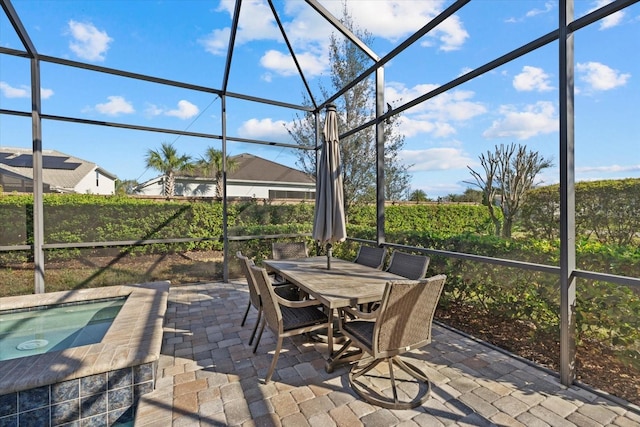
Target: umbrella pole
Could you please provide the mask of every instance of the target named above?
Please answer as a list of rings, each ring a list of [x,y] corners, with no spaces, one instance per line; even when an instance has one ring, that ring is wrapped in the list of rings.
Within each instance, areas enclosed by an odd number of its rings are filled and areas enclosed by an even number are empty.
[[[327,261],[327,269],[330,270],[331,268],[332,247],[332,245],[331,243],[327,243],[326,247]]]

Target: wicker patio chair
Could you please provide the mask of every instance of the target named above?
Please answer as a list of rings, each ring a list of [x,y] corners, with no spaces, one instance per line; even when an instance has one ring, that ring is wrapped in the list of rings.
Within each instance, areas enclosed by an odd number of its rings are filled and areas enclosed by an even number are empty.
[[[386,253],[386,249],[383,247],[376,247],[361,245],[358,253],[354,262],[360,264],[372,267],[377,269],[381,269],[384,263]]]
[[[424,277],[426,273],[430,260],[430,258],[423,255],[414,255],[399,251],[393,251],[388,267],[386,271],[406,278],[412,280],[418,280]]]
[[[302,241],[303,242],[276,242],[272,243],[272,259],[277,260],[285,259],[296,258],[308,257],[308,252],[306,242]]]
[[[237,251],[236,255],[240,262],[241,269],[246,278],[249,290],[250,299],[244,314],[242,321],[241,326],[245,325],[248,314],[252,306],[258,311],[256,322],[253,328],[249,344],[250,346],[254,339],[262,314],[262,307],[259,289],[258,289],[251,267],[255,265],[254,261],[243,255],[241,251]],[[290,285],[286,285],[274,284],[275,290],[273,291],[283,298],[293,300],[298,299],[298,290]]]
[[[308,250],[305,242],[272,242],[272,259],[277,260],[308,257]],[[273,281],[277,284],[283,284],[288,283],[286,279],[277,274],[276,274]]]
[[[346,309],[352,316],[356,316],[354,320],[345,319],[341,325],[341,330],[347,341],[336,354],[337,359],[353,345],[370,355],[353,364],[349,374],[349,383],[355,392],[370,403],[391,409],[408,409],[421,405],[430,396],[431,384],[425,373],[413,364],[401,358],[401,354],[420,348],[430,343],[433,317],[446,279],[446,275],[440,275],[419,281],[393,281],[387,283],[380,306],[377,310],[371,313],[364,313],[351,308]],[[385,379],[391,383],[392,397],[380,388],[385,383]],[[373,370],[379,364],[385,360],[388,364],[388,369]],[[400,368],[402,376],[397,376],[393,366]],[[397,382],[402,382],[401,391],[398,391]]]
[[[328,327],[328,317],[322,310],[322,306],[319,301],[310,299],[302,301],[292,301],[281,298],[274,292],[274,288],[270,284],[269,278],[265,269],[252,265],[251,269],[260,293],[263,310],[260,329],[258,335],[258,340],[254,346],[253,351],[255,353],[266,324],[276,336],[277,342],[271,365],[264,381],[268,383],[273,375],[283,343],[283,338],[301,334]]]
[[[262,306],[259,291],[256,284],[251,270],[251,266],[255,265],[253,261],[238,251],[236,255],[240,262],[241,268],[246,278],[249,290],[250,299],[242,321],[241,326],[244,326],[250,309],[253,306],[258,312],[256,322],[253,328],[249,344],[251,345],[255,336],[262,313]]]

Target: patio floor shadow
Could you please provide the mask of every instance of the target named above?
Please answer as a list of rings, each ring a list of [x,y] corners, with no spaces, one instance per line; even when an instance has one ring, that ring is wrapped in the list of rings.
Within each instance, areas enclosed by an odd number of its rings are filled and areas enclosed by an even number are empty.
[[[262,381],[271,361],[275,343],[270,331],[266,330],[255,355],[248,343],[257,312],[252,309],[244,327],[240,326],[249,298],[246,282],[235,281],[231,283],[218,283],[172,286],[165,320],[163,345],[158,366],[156,389],[140,399],[135,422],[135,426],[357,426],[361,425],[384,426],[640,426],[640,413],[633,408],[578,387],[566,387],[553,375],[449,329],[434,325],[432,344],[410,354],[432,381],[432,395],[423,405],[411,410],[389,410],[370,405],[359,398],[349,387],[346,367],[342,367],[329,374],[324,371],[326,344],[308,340],[305,336],[286,339],[272,382],[265,385]]]

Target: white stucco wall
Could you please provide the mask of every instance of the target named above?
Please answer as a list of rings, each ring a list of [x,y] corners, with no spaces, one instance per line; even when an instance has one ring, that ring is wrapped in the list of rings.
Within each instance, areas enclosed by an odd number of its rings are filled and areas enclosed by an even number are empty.
[[[267,199],[270,195],[270,191],[297,191],[311,194],[312,199],[315,192],[315,186],[306,186],[293,183],[246,183],[230,182],[227,187],[228,197],[250,197],[262,199]],[[189,181],[177,180],[175,187],[175,196],[202,197],[215,197],[215,183],[209,180],[203,181]],[[159,179],[147,183],[138,194],[145,195],[159,196],[163,194],[163,188],[162,181]]]
[[[115,193],[115,180],[97,171],[97,178],[96,175],[96,168],[93,171],[89,173],[78,183],[74,189],[75,192],[81,194],[96,194],[109,195]]]

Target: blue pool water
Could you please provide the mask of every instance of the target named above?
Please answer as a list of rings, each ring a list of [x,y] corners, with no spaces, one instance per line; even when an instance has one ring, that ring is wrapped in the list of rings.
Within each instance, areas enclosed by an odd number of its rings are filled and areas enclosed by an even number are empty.
[[[6,312],[0,312],[0,361],[71,348],[100,342],[125,302],[126,298],[113,299],[84,302],[79,304],[70,304],[42,307],[26,310],[13,310]]]

